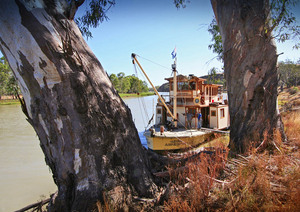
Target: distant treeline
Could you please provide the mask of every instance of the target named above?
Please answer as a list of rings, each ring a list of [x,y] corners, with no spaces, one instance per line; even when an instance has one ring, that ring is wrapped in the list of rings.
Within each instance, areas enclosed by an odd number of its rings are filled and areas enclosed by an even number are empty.
[[[296,63],[292,61],[288,60],[284,62],[279,62],[279,63],[278,67],[280,83],[279,81],[280,86],[284,87],[285,86],[289,88],[293,86],[297,86],[300,85],[300,67],[299,62],[300,64],[300,58],[297,63]]]
[[[126,76],[125,77],[125,73],[121,72],[116,75],[117,74],[111,74],[109,77],[115,89],[120,93],[135,93],[148,92],[149,90],[149,89],[146,82],[141,80],[134,75]]]

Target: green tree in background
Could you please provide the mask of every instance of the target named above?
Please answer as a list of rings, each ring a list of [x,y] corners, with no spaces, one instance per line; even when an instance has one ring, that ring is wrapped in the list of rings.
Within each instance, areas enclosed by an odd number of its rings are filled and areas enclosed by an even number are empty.
[[[8,64],[8,63],[4,57],[1,57],[0,60],[0,100],[2,95],[16,95],[16,92],[20,92],[17,82],[14,77],[12,72]]]
[[[296,86],[300,84],[300,65],[293,62],[293,61],[288,60],[284,62],[280,61],[278,65],[278,69],[280,76],[280,83],[282,86],[286,86],[289,88],[292,86]]]
[[[222,73],[216,68],[214,67],[208,71],[207,83],[210,84],[219,84],[223,85],[223,88],[226,89],[226,81],[224,77],[224,73]]]
[[[119,92],[120,92],[120,83],[119,79],[115,74],[111,74],[109,77],[115,89]]]
[[[120,93],[133,93],[148,92],[149,90],[149,89],[146,82],[141,80],[134,75],[129,76],[125,76],[125,72],[121,72],[116,75],[115,74],[111,74],[109,77],[115,89]]]

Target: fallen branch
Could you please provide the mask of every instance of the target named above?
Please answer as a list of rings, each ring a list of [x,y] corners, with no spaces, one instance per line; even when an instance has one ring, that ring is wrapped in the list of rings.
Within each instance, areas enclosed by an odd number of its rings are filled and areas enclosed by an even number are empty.
[[[188,169],[188,167],[184,167],[186,166],[182,167],[169,171],[167,171],[152,173],[157,177],[168,177],[174,175],[176,173],[182,172]]]
[[[50,202],[50,198],[43,200],[39,202],[32,204],[29,205],[19,210],[15,211],[16,212],[24,212],[30,209],[36,208],[38,207],[40,208],[44,205]]]

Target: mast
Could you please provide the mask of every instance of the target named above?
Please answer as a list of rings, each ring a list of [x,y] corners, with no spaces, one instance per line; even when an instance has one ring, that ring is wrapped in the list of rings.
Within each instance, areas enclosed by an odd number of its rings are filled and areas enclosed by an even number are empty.
[[[136,62],[140,68],[143,73],[146,77],[150,84],[154,90],[156,94],[159,98],[166,109],[167,111],[173,119],[174,121],[177,120],[174,115],[173,115],[168,107],[165,103],[165,102],[158,92],[155,87],[152,83],[147,75],[144,71],[140,64],[136,58],[136,54],[132,53],[132,56],[131,54],[133,61],[134,64]]]
[[[172,63],[173,77],[173,116],[175,117],[174,126],[177,127],[177,85],[176,66],[177,57],[175,57],[175,60],[173,65]]]

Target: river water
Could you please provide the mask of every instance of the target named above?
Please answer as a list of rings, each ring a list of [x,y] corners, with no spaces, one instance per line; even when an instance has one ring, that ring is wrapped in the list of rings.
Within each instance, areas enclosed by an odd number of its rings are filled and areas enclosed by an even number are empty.
[[[14,211],[36,202],[48,196],[56,191],[56,186],[53,181],[51,172],[45,162],[43,153],[39,145],[39,141],[33,129],[27,121],[21,109],[20,105],[0,105],[0,186],[1,190],[0,195],[0,212]],[[134,121],[140,136],[142,144],[146,147],[146,141],[142,134],[146,126],[154,111],[154,105],[156,105],[157,97],[155,96],[146,96],[148,97],[132,98],[124,98],[124,102],[128,105],[131,110]]]

